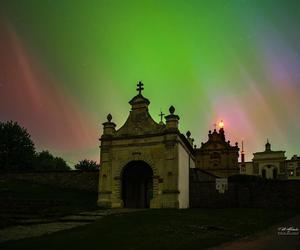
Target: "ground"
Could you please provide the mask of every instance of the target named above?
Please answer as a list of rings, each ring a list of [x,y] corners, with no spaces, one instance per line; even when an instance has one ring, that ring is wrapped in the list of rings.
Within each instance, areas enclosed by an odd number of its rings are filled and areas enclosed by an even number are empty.
[[[130,213],[109,213],[81,226],[38,237],[29,238],[20,240],[9,241],[0,243],[0,249],[57,249],[70,249],[74,250],[79,249],[90,249],[95,247],[107,250],[115,249],[134,250],[170,249],[174,250],[179,249],[204,249],[222,244],[229,241],[237,240],[243,237],[260,231],[294,216],[299,214],[299,210],[263,209],[251,209],[238,208],[234,209],[188,209],[184,210],[170,209],[155,209],[141,210]],[[87,210],[91,209],[94,203],[93,196],[86,196],[81,192],[73,191],[67,195],[70,190],[60,191],[50,192],[52,188],[35,185],[34,188],[40,195],[34,194],[37,201],[39,196],[43,201],[59,200],[57,196],[61,198],[61,204],[66,201],[66,208],[62,205],[57,207],[52,207],[51,211],[56,211],[56,216],[61,213],[64,216],[72,216],[66,214],[66,209],[71,214],[75,214],[82,213],[85,205]],[[17,191],[21,184],[16,182],[11,188],[7,188],[6,194],[10,192],[11,196],[17,200],[17,195],[12,193]],[[20,194],[20,199],[26,200],[27,198],[34,199],[31,197],[26,197]],[[22,183],[24,191],[27,184]],[[27,186],[27,196],[30,190]],[[28,212],[29,208],[22,210]],[[74,205],[78,202],[78,208]]]
[[[300,249],[300,235],[278,235],[278,228],[286,227],[287,228],[291,227],[296,229],[296,228],[300,229],[300,215],[298,215],[278,224],[271,227],[266,230],[261,231],[253,235],[250,235],[237,240],[225,243],[210,249],[211,250],[237,250],[241,249],[246,250],[267,250],[265,249],[272,250],[296,250]]]
[[[9,226],[34,223],[34,220],[44,220],[57,218],[66,215],[83,211],[99,209],[96,205],[97,194],[83,191],[64,189],[56,188],[44,185],[4,178],[0,178],[0,229]]]

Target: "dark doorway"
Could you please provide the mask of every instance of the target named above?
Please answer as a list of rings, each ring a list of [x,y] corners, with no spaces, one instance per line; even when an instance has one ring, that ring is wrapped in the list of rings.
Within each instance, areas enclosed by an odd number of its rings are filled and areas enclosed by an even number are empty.
[[[150,201],[153,195],[153,171],[149,165],[142,161],[133,161],[125,166],[122,172],[122,199],[124,203],[124,207],[131,208],[150,208]]]
[[[264,168],[262,171],[262,178],[266,178],[266,170]]]
[[[277,179],[277,168],[274,168],[273,171],[273,179]]]

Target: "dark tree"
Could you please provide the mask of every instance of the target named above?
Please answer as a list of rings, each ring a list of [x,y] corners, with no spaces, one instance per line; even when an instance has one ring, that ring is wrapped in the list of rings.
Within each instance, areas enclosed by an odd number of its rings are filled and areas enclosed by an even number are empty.
[[[55,157],[55,161],[56,165],[55,165],[57,170],[71,170],[71,168],[69,167],[64,159],[60,157]]]
[[[66,163],[63,159],[59,157],[55,157],[48,151],[42,151],[36,155],[35,164],[35,170],[41,171],[48,170],[70,170],[69,166]]]
[[[32,163],[34,159],[35,155],[35,149],[33,141],[31,139],[29,134],[26,129],[17,124],[16,122],[9,121],[7,122],[0,122],[0,170],[4,171],[25,170],[30,170],[32,167]]]
[[[96,161],[84,159],[85,160],[78,161],[80,162],[76,164],[75,167],[78,170],[98,170],[100,166]]]

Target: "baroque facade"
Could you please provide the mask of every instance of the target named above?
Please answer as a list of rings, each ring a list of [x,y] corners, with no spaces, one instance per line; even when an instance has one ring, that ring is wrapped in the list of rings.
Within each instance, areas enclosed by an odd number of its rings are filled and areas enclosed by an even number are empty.
[[[222,126],[218,133],[215,128],[213,132],[209,131],[208,138],[208,142],[202,143],[200,148],[195,150],[196,163],[196,167],[206,171],[218,177],[228,177],[239,173],[239,167],[238,163],[239,151],[238,145],[236,142],[235,146],[230,145],[230,141],[226,141],[225,136],[224,128]]]
[[[175,114],[175,109],[172,105],[169,110],[170,114],[165,117],[165,124],[162,122],[158,123],[153,120],[149,113],[148,108],[150,101],[142,95],[143,85],[140,81],[138,85],[138,94],[130,100],[131,110],[129,115],[124,125],[116,131],[116,124],[112,122],[112,116],[108,114],[107,122],[103,123],[103,133],[100,139],[101,143],[101,149],[99,190],[98,205],[104,207],[110,207],[114,208],[123,207],[133,207],[142,208],[146,207],[155,208],[185,208],[189,207],[189,169],[194,167],[194,156],[192,146],[188,140],[178,129],[179,116]]]

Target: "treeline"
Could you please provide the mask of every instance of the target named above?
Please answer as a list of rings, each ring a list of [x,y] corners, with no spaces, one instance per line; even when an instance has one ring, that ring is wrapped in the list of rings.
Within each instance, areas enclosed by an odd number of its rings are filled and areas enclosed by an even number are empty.
[[[54,156],[48,151],[37,152],[34,144],[32,140],[30,135],[25,128],[21,127],[18,123],[11,121],[6,122],[0,122],[0,171],[4,172],[25,171],[39,171],[60,170],[62,171],[71,169],[63,158]],[[76,169],[83,170],[94,170],[99,168],[99,166],[96,162],[88,160],[83,160],[74,166]]]

